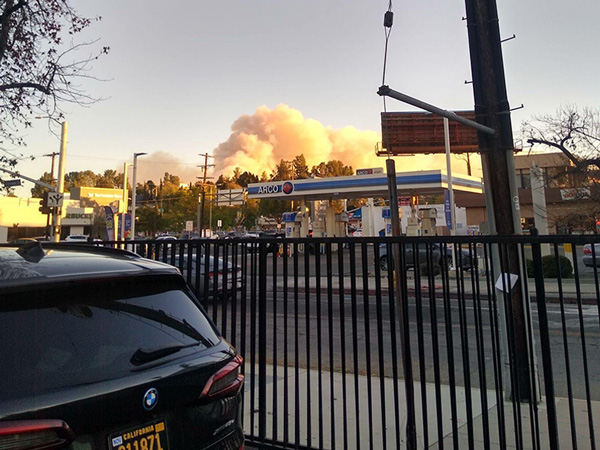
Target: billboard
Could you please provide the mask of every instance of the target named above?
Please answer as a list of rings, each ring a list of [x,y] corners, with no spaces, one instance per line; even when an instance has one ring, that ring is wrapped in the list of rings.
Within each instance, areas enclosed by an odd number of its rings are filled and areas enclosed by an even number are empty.
[[[425,112],[385,112],[381,114],[382,138],[382,150],[376,153],[381,156],[388,155],[422,154],[435,153],[445,153],[445,145],[443,117]],[[450,120],[449,125],[450,149],[452,153],[471,152],[478,151],[478,142],[477,131],[473,128],[457,122]],[[455,111],[456,115],[475,121],[475,111]]]

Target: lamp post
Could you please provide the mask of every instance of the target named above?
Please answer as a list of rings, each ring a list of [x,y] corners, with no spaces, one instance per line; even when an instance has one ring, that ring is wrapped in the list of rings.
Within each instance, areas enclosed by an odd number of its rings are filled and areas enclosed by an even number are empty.
[[[136,205],[137,167],[137,157],[148,154],[140,151],[140,153],[133,153],[133,164],[132,187],[132,202],[131,233],[132,239],[135,239],[135,223]]]
[[[130,164],[126,162],[124,165],[123,191],[122,199],[123,203],[121,221],[120,225],[121,235],[121,240],[125,242],[125,228],[126,216],[128,208],[128,204],[127,181],[127,177],[128,167]]]

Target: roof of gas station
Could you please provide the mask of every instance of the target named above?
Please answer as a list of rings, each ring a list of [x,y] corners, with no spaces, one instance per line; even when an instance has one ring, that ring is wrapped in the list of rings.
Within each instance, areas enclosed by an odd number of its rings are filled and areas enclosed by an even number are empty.
[[[249,184],[247,190],[248,198],[262,199],[266,198],[275,199],[298,200],[302,199],[310,201],[319,200],[382,197],[388,197],[387,174],[379,174],[361,175],[325,178],[316,178],[258,183]],[[396,181],[399,195],[431,195],[442,194],[448,186],[448,176],[445,170],[430,170],[426,171],[404,172],[396,174]],[[477,194],[482,194],[482,183],[480,178],[460,174],[456,175],[452,174],[453,191]]]

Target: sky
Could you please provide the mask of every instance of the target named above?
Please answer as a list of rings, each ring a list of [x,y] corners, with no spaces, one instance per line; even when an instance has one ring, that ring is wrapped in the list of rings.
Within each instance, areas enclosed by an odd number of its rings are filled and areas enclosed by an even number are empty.
[[[304,153],[309,166],[335,158],[355,168],[385,167],[385,160],[375,157],[374,146],[380,139],[380,116],[384,103],[376,92],[382,81],[385,36],[382,18],[390,0],[178,0],[174,2],[151,0],[78,0],[72,2],[83,16],[102,16],[77,40],[99,40],[97,46],[110,46],[110,53],[95,62],[91,78],[82,84],[89,94],[105,99],[87,108],[66,104],[68,128],[66,171],[92,170],[98,174],[109,168],[121,172],[135,151],[149,154],[138,159],[137,180],[157,180],[166,172],[180,176],[185,183],[202,176],[203,153],[211,154],[212,174],[230,175],[235,167],[255,173],[270,172],[278,161]],[[600,39],[597,32],[600,3],[596,0],[528,0],[498,0],[501,36],[517,36],[502,45],[509,101],[514,110],[511,117],[516,142],[519,138],[520,122],[537,114],[551,114],[562,105],[600,107]],[[466,110],[474,108],[471,80],[464,2],[454,0],[395,1],[391,4],[395,17],[389,44],[385,83],[391,88],[448,110]],[[26,135],[27,147],[16,151],[35,160],[22,159],[17,170],[34,179],[50,171],[50,158],[41,156],[59,150],[59,141],[39,119]],[[398,171],[444,168],[443,157],[423,156],[416,158],[396,158]],[[387,111],[415,110],[409,106],[388,98]],[[453,161],[454,172],[466,172],[464,161]],[[32,185],[26,182],[16,195],[27,196]]]

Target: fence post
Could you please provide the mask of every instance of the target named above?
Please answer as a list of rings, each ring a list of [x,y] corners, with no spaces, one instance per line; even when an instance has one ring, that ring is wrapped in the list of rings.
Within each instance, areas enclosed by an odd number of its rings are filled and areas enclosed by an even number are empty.
[[[267,256],[266,245],[262,242],[258,244],[259,257],[258,272],[258,430],[259,438],[266,439],[267,397],[267,390],[266,386],[267,372],[267,309],[266,305],[267,289]]]
[[[535,240],[532,244],[533,265],[535,282],[536,298],[538,311],[544,380],[547,408],[548,436],[551,450],[558,450],[559,446],[559,441],[555,399],[549,332],[547,311],[546,307],[541,245],[539,241]],[[531,231],[531,236],[538,237],[538,231],[534,227]]]
[[[400,256],[401,246],[397,241],[391,246],[393,264],[388,263],[388,270],[394,275],[395,292],[400,333],[401,351],[407,409],[406,442],[407,450],[417,450],[415,400],[409,325],[408,306],[407,300],[402,294],[403,276]],[[400,236],[400,220],[398,210],[397,180],[394,160],[389,158],[386,162],[388,185],[390,193],[390,208],[392,223],[392,234],[396,237]]]

